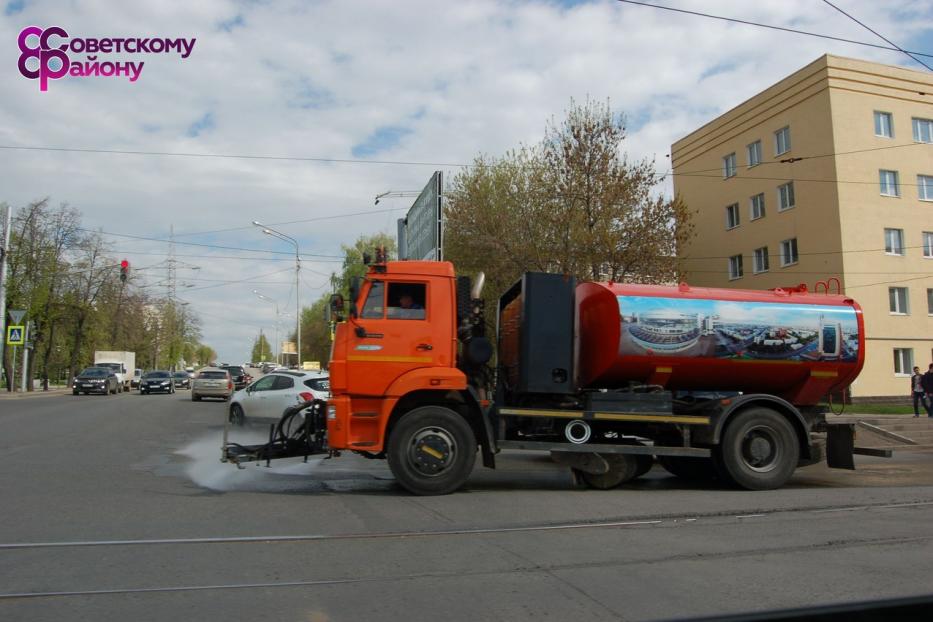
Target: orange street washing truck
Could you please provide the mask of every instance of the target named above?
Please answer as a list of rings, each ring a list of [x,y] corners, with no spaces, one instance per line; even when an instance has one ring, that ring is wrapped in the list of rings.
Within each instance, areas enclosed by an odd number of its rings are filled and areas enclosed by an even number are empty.
[[[237,463],[351,451],[370,458],[386,459],[399,484],[416,495],[447,494],[465,485],[479,451],[484,466],[495,468],[496,456],[502,449],[544,450],[592,488],[608,489],[646,473],[655,460],[675,475],[689,478],[716,477],[749,490],[774,489],[784,484],[798,467],[826,459],[830,467],[854,469],[853,453],[885,453],[855,447],[852,424],[828,424],[819,400],[845,389],[857,376],[864,362],[864,327],[860,306],[844,295],[808,292],[805,286],[761,291],[583,282],[558,274],[527,273],[498,300],[496,350],[486,335],[481,274],[474,285],[468,277],[457,277],[451,262],[382,261],[377,257],[364,278],[353,283],[347,308],[338,294],[329,305],[336,327],[329,366],[331,399],[306,402],[287,410],[264,445],[244,446],[224,440],[223,460]]]

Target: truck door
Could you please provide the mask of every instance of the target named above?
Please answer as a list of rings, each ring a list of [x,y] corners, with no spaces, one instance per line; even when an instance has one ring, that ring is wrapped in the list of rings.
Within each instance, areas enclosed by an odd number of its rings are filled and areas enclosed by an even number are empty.
[[[364,337],[351,330],[347,359],[348,392],[354,395],[383,396],[392,382],[407,371],[422,367],[429,367],[449,363],[439,362],[438,356],[443,356],[451,330],[440,316],[444,312],[436,308],[439,304],[430,298],[432,284],[427,282],[370,280],[361,298],[365,301],[353,328],[361,327],[366,332]],[[436,324],[441,325],[439,334]]]

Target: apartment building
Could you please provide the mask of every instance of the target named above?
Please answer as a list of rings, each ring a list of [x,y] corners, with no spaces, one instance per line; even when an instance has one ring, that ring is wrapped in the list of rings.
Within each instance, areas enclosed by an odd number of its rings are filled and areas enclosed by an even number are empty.
[[[851,389],[854,400],[909,395],[909,375],[914,364],[924,369],[933,361],[933,74],[831,55],[825,55],[677,141],[671,148],[675,190],[695,212],[696,236],[681,252],[686,281],[697,286],[761,289],[807,284],[812,292],[819,280],[855,299],[863,307],[866,332],[866,357],[863,372]]]

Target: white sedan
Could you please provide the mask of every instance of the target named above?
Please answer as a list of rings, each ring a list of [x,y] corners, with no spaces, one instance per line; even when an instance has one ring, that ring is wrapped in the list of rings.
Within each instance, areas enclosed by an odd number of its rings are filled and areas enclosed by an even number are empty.
[[[232,395],[229,410],[229,419],[232,424],[243,425],[247,419],[257,419],[278,420],[286,409],[300,403],[317,399],[325,399],[329,398],[329,374],[320,372],[278,371],[265,375]]]

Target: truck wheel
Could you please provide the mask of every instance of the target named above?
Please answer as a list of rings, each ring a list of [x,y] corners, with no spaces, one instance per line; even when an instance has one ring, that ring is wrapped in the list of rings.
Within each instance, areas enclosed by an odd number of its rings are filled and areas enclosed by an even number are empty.
[[[392,431],[388,443],[387,459],[391,470],[399,484],[416,495],[439,495],[451,493],[463,485],[472,471],[475,462],[477,443],[471,427],[459,414],[447,408],[436,406],[427,406],[412,410],[401,418]]]
[[[722,437],[720,449],[722,465],[729,478],[739,486],[751,490],[765,490],[779,488],[790,478],[796,468],[799,457],[799,445],[795,431],[791,423],[779,413],[767,408],[752,408],[737,414],[727,425]]]
[[[596,474],[583,472],[582,476],[585,482],[591,487],[600,490],[608,490],[614,488],[623,483],[635,478],[637,473],[639,464],[635,455],[627,454],[600,454],[609,464],[609,471],[602,474]]]
[[[233,404],[230,408],[229,421],[233,424],[239,426],[243,426],[245,423],[245,414],[240,404]]]

